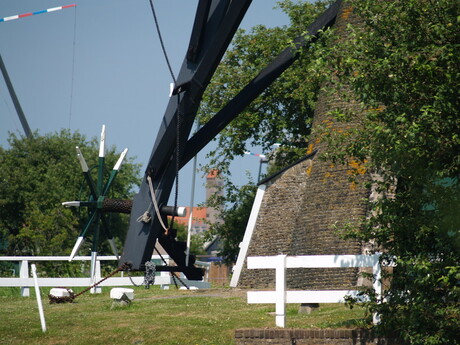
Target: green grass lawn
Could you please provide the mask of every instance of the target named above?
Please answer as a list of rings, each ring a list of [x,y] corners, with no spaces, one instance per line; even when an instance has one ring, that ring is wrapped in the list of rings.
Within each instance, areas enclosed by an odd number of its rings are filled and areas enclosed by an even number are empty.
[[[42,295],[47,328],[47,333],[42,333],[37,304],[33,289],[31,289],[31,297],[20,297],[18,288],[0,288],[0,344],[70,344],[74,345],[121,344],[135,344],[226,345],[233,344],[234,331],[239,328],[258,327],[275,327],[274,305],[247,304],[245,291],[224,289],[194,290],[161,290],[155,286],[150,289],[135,288],[135,301],[128,307],[113,306],[109,295],[110,289],[105,287],[100,295],[87,293],[79,297],[72,304],[49,304],[47,296],[49,289],[42,288]],[[297,313],[299,305],[288,305],[287,311],[286,326],[290,328],[333,327],[359,327],[364,325],[364,314],[361,308],[348,309],[345,305],[324,304],[316,311],[309,315]]]

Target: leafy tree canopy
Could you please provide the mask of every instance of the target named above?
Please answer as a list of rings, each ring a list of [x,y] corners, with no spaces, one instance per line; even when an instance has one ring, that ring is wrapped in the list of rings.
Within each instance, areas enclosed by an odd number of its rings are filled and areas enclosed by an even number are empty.
[[[370,201],[370,217],[357,224],[351,224],[345,235],[373,244],[375,250],[383,250],[387,259],[397,260],[391,276],[391,284],[385,294],[386,303],[378,304],[375,295],[367,306],[370,311],[378,311],[382,316],[382,323],[376,328],[387,335],[393,334],[412,344],[457,344],[460,315],[460,222],[459,195],[460,135],[459,131],[460,47],[460,3],[455,0],[396,0],[392,1],[348,0],[355,14],[362,19],[360,25],[350,25],[348,40],[331,40],[330,34],[323,35],[328,39],[313,46],[261,96],[238,117],[218,138],[218,147],[211,155],[213,168],[218,167],[226,174],[232,157],[243,154],[247,144],[260,145],[267,151],[274,142],[283,143],[286,151],[292,148],[293,156],[304,155],[316,98],[322,84],[324,91],[342,95],[345,101],[352,99],[362,105],[362,116],[338,107],[331,112],[331,121],[359,121],[359,128],[351,126],[347,131],[331,131],[326,128],[318,128],[318,133],[328,144],[328,151],[322,158],[337,162],[355,161],[368,170],[371,181],[367,183],[380,197]],[[279,5],[290,15],[292,27],[268,29],[260,25],[247,33],[240,30],[204,98],[203,119],[210,117],[232,97],[294,37],[301,33],[324,8],[325,3],[295,3],[286,0]],[[237,232],[222,228],[220,233],[228,239]],[[230,197],[239,194],[230,183]],[[229,215],[235,210],[228,206],[227,211]]]
[[[256,191],[256,186],[248,184],[243,186],[240,188],[235,188],[232,192],[227,194],[230,198],[225,199],[229,202],[229,206],[221,213],[221,221],[217,223],[211,224],[210,229],[206,234],[206,238],[212,239],[217,235],[220,239],[220,248],[219,255],[223,258],[223,262],[230,265],[236,261],[239,251],[239,245],[243,238],[249,217]],[[214,203],[221,203],[225,200],[219,199],[221,200],[213,200]]]
[[[382,323],[377,327],[386,334],[394,333],[411,344],[458,344],[458,330],[460,326],[460,232],[459,183],[460,161],[459,113],[460,59],[458,52],[460,45],[460,2],[453,0],[430,1],[426,0],[385,1],[351,0],[354,11],[362,19],[362,23],[350,27],[350,38],[339,42],[326,51],[324,72],[332,71],[327,91],[339,93],[345,100],[351,96],[362,105],[363,113],[359,128],[350,127],[348,131],[319,130],[329,143],[326,159],[342,162],[352,159],[360,161],[372,175],[371,184],[380,197],[370,202],[371,216],[360,224],[351,227],[348,233],[350,237],[373,243],[375,250],[384,250],[387,259],[395,259],[396,265],[391,275],[391,285],[386,293],[387,303],[377,304],[375,300],[368,305],[369,309],[382,313]],[[338,107],[331,114],[331,120],[340,122],[355,120],[358,116]]]
[[[243,155],[248,145],[261,146],[264,152],[270,151],[275,143],[280,143],[289,153],[288,158],[278,164],[285,165],[304,155],[308,136],[310,132],[314,106],[323,76],[318,72],[316,54],[301,54],[300,59],[284,73],[221,132],[217,139],[217,148],[209,154],[211,168],[218,166],[221,174],[230,174],[228,168],[234,157]],[[239,29],[232,42],[232,48],[227,51],[203,97],[198,117],[203,124],[224,106],[284,49],[290,45],[295,38],[305,33],[307,28],[327,7],[332,1],[301,2],[283,1],[279,5],[282,10],[290,16],[291,26],[268,28],[262,25],[255,26],[249,32]],[[277,154],[278,159],[285,156]]]
[[[190,235],[190,252],[194,255],[202,255],[206,254],[206,253],[203,247],[205,241],[204,240],[203,236],[200,234]],[[188,233],[187,228],[185,225],[175,222],[173,227],[177,232],[177,237],[176,235],[177,240],[183,242],[187,242]]]
[[[5,255],[69,255],[77,237],[88,217],[86,210],[67,209],[62,206],[60,202],[74,200],[86,200],[89,195],[75,152],[75,146],[79,146],[90,168],[97,166],[98,144],[97,139],[89,140],[77,132],[72,134],[67,130],[42,136],[35,132],[33,138],[19,137],[13,134],[8,137],[9,148],[0,148],[0,219],[0,241],[4,243],[1,252]],[[130,198],[132,194],[132,186],[138,183],[139,167],[132,163],[132,158],[128,158],[123,165],[111,189],[110,197],[122,199]],[[126,215],[112,214],[110,218],[111,230],[120,244],[124,239],[128,219]],[[106,150],[106,165],[110,170],[119,157],[113,146]],[[101,253],[112,253],[105,246],[101,246]]]

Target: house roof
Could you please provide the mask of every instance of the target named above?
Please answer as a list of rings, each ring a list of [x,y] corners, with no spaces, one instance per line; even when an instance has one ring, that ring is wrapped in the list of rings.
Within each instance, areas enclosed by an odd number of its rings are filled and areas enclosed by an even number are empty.
[[[204,222],[205,219],[206,221],[206,214],[207,208],[205,207],[193,207],[193,221],[196,222]],[[175,221],[180,224],[184,225],[188,225],[189,218],[190,212],[190,207],[186,207],[187,211],[187,216],[183,217],[175,217]]]
[[[220,172],[219,171],[218,169],[214,169],[210,170],[210,171],[207,176],[207,178],[216,178],[218,177]]]

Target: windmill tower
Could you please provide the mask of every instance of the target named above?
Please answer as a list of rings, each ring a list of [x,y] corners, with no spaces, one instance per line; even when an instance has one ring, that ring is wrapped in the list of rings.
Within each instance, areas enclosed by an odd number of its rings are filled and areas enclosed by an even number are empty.
[[[351,168],[349,165],[336,165],[320,159],[326,149],[326,145],[318,134],[313,134],[309,148],[309,154],[304,160],[263,182],[266,187],[254,231],[247,249],[247,256],[276,255],[280,254],[295,255],[362,254],[362,243],[342,239],[336,232],[347,223],[366,216],[367,206],[363,200],[369,196],[369,191],[357,184],[350,183],[348,174]],[[310,289],[340,289],[358,284],[358,269],[342,269],[290,269],[287,274],[287,284],[289,288]],[[323,92],[318,99],[313,121],[313,133],[318,126],[326,124],[330,130],[338,130],[346,126],[358,126],[360,109],[358,104],[346,103],[338,96]],[[272,288],[274,283],[274,270],[247,270],[244,263],[238,282],[238,286],[245,287]],[[347,23],[358,22],[349,7],[342,4],[334,26],[340,39],[345,39]],[[345,107],[355,113],[355,121],[347,123],[337,123],[328,115],[331,110]],[[365,171],[359,178],[366,179]]]

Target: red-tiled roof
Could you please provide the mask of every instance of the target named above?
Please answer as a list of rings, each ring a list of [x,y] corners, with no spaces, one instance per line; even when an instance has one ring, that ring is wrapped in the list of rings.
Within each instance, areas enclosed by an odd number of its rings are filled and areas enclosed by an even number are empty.
[[[197,222],[203,222],[203,224],[205,219],[206,221],[206,207],[193,207],[193,219],[194,223]],[[186,207],[187,209],[187,216],[185,217],[175,217],[175,221],[180,224],[187,225],[188,225],[188,223],[190,212],[190,207]]]
[[[219,170],[217,169],[213,169],[208,173],[207,178],[214,178],[218,177],[219,174]]]

